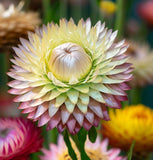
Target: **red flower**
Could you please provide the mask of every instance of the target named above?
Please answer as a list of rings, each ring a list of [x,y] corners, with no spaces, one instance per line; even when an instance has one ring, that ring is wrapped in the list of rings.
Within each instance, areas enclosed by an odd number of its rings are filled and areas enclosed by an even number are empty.
[[[139,5],[138,8],[138,13],[143,20],[148,24],[153,27],[153,1],[151,0],[144,2]]]
[[[36,127],[34,123],[24,118],[1,118],[0,121],[0,160],[27,160],[29,155],[32,153],[37,152],[42,146],[42,144],[43,140],[41,136],[41,129]]]

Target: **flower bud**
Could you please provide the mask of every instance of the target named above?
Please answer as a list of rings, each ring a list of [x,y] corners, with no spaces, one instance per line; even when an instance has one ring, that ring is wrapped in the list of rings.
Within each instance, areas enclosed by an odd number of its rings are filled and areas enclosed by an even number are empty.
[[[81,79],[85,77],[88,73],[89,72],[92,65],[90,56],[86,53],[84,49],[78,45],[73,43],[65,43],[61,45],[60,45],[53,49],[53,50],[50,57],[49,64],[49,68],[56,78],[60,80],[65,82],[69,82],[74,80],[76,81]]]

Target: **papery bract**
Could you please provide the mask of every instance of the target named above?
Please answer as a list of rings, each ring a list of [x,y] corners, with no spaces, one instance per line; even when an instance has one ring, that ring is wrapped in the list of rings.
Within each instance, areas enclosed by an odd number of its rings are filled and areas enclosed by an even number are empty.
[[[29,120],[28,120],[24,118],[0,118],[0,160],[27,160],[29,155],[32,153],[39,151],[39,150],[42,146],[43,138],[42,140],[41,133],[41,129],[35,126],[35,124]]]
[[[116,43],[114,41],[117,35],[116,31],[112,33],[112,29],[107,31],[104,24],[100,21],[92,28],[90,18],[85,21],[81,19],[76,26],[72,19],[69,21],[63,19],[59,21],[59,25],[51,23],[39,29],[36,29],[36,33],[29,33],[29,41],[21,38],[22,45],[14,48],[16,54],[12,60],[11,60],[14,64],[8,75],[16,80],[14,80],[8,84],[12,88],[9,92],[12,94],[19,95],[13,100],[17,102],[21,102],[19,109],[23,109],[23,113],[29,113],[28,118],[38,120],[38,125],[41,126],[48,123],[48,129],[52,129],[56,126],[59,132],[61,132],[67,127],[71,134],[76,134],[83,126],[87,131],[93,126],[98,126],[100,119],[110,120],[107,111],[107,107],[116,108],[121,108],[121,101],[127,100],[127,96],[124,91],[129,89],[126,83],[128,81],[132,78],[131,71],[131,64],[127,63],[127,56],[123,54],[127,49],[128,46],[125,46],[123,41]]]

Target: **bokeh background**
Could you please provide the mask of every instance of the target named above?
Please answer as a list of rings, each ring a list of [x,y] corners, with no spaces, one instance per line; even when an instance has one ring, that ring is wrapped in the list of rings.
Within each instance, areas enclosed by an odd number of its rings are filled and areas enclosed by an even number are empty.
[[[153,0],[105,0],[107,3],[103,4],[104,0],[21,0],[24,2],[23,10],[26,12],[33,11],[39,14],[41,21],[40,25],[49,23],[53,21],[55,23],[59,23],[59,19],[64,18],[68,19],[72,18],[76,23],[82,18],[85,20],[90,17],[93,26],[96,22],[100,20],[106,24],[109,29],[118,30],[118,37],[117,41],[121,39],[128,39],[127,43],[129,42],[134,43],[138,43],[139,45],[136,49],[141,51],[141,43],[142,45],[146,44],[151,51],[147,54],[153,54]],[[11,46],[0,48],[0,117],[14,116],[15,117],[20,114],[21,111],[17,109],[18,104],[13,102],[13,97],[7,93],[9,88],[7,84],[11,79],[6,75],[11,65],[10,59],[14,53],[12,48],[14,45]],[[123,103],[123,105],[136,104],[140,103],[152,108],[153,108],[153,68],[150,68],[151,72],[148,72],[152,75],[150,75],[143,73],[149,81],[149,85],[148,83],[142,86],[137,86],[130,91],[128,91],[129,101]],[[16,6],[22,1],[20,0],[0,0],[0,4],[2,4],[7,8],[12,3]],[[135,50],[132,50],[132,54],[135,55]],[[149,1],[151,5],[146,5]],[[151,62],[153,65],[153,57]],[[19,45],[16,42],[15,46]],[[0,32],[0,38],[2,33]],[[0,41],[4,41],[2,38]],[[137,60],[135,58],[135,63]],[[9,106],[8,108],[4,106]]]
[[[70,19],[72,17],[77,23],[80,18],[86,19],[90,17],[94,25],[98,20],[105,21],[108,28],[116,29],[115,23],[116,13],[119,9],[120,6],[116,6],[116,10],[112,11],[111,15],[108,13],[104,13],[105,8],[102,8],[100,4],[101,0],[43,0],[45,1],[39,0],[25,0],[24,10],[31,10],[39,12],[42,19],[45,24],[52,21],[58,23],[59,19],[62,18]],[[123,9],[121,13],[122,19],[121,37],[138,41],[141,43],[146,43],[153,47],[153,26],[149,25],[139,14],[138,9],[140,4],[146,2],[146,0],[127,0],[129,1],[124,0],[124,4],[122,4]],[[0,86],[1,94],[5,90],[6,86],[6,82],[8,81],[8,77],[6,75],[9,66],[7,63],[9,58],[4,54],[0,54]],[[140,102],[144,104],[153,108],[153,103],[152,99],[153,95],[153,85],[148,85],[141,90],[141,95]],[[7,8],[10,3],[18,4],[21,0],[0,0],[0,3],[3,3]],[[112,6],[107,6],[106,11],[110,12]],[[153,12],[153,5],[151,10],[150,8],[150,12]],[[117,1],[113,0],[115,5]],[[153,22],[153,16],[152,19]]]

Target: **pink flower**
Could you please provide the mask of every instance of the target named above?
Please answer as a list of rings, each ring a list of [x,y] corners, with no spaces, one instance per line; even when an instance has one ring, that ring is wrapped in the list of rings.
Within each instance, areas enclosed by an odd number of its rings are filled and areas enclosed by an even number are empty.
[[[100,160],[98,159],[107,160],[125,160],[128,158],[120,156],[119,157],[120,151],[120,149],[114,148],[107,150],[108,146],[108,139],[105,139],[101,142],[99,137],[98,137],[95,143],[91,143],[88,139],[85,144],[85,149],[87,154],[91,160]],[[62,136],[59,136],[58,143],[58,145],[52,144],[50,144],[50,150],[42,149],[42,152],[45,154],[39,158],[42,160],[71,160],[70,155],[69,157],[68,151],[65,144]],[[80,160],[81,160],[80,155],[73,141],[71,141],[72,145],[73,148],[77,156],[77,159]]]
[[[37,152],[42,146],[43,139],[42,138],[40,134],[41,134],[41,132],[40,128],[37,128],[33,122],[24,118],[1,118],[0,121],[0,160],[27,160],[29,155],[32,153]]]
[[[141,18],[151,26],[153,27],[153,1],[151,0],[147,1],[145,1],[145,2],[140,4],[138,7],[138,12]]]

